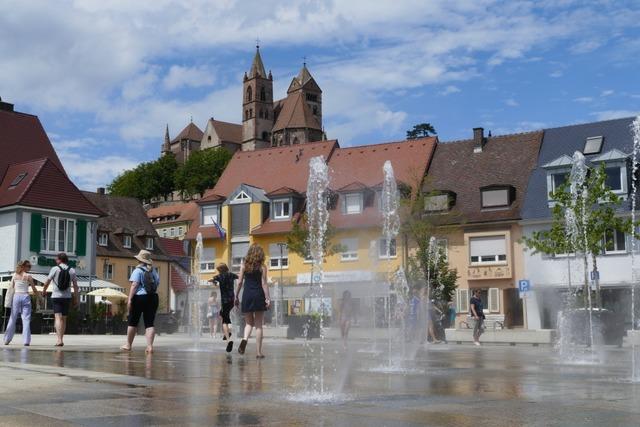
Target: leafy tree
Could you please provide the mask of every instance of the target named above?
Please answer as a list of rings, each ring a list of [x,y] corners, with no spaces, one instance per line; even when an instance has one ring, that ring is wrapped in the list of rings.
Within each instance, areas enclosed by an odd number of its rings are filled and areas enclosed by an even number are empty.
[[[174,178],[179,166],[174,154],[172,153],[166,153],[150,165],[150,174],[152,179],[155,184],[155,192],[166,200],[171,195],[175,189],[175,182]]]
[[[185,163],[175,172],[175,186],[184,196],[189,197],[198,194],[202,196],[207,189],[211,188],[216,184],[218,180],[232,156],[230,152],[223,148],[219,147],[193,152]]]
[[[415,139],[429,136],[437,134],[435,129],[432,124],[428,123],[421,123],[414,126],[413,129],[406,131],[406,139]]]
[[[590,292],[588,265],[590,259],[593,271],[598,272],[597,256],[601,254],[613,244],[613,232],[617,231],[627,234],[635,232],[631,219],[617,215],[616,208],[621,204],[621,199],[606,184],[605,167],[603,163],[599,168],[591,169],[587,175],[582,188],[577,189],[575,199],[571,193],[569,183],[565,182],[551,195],[555,203],[552,209],[552,224],[550,229],[533,232],[531,237],[522,237],[525,246],[535,252],[548,255],[569,254],[573,253],[582,255],[584,267],[584,296]],[[576,218],[576,227],[574,239],[567,233],[566,224],[567,214]],[[601,307],[601,300],[599,283],[596,279],[596,305]]]

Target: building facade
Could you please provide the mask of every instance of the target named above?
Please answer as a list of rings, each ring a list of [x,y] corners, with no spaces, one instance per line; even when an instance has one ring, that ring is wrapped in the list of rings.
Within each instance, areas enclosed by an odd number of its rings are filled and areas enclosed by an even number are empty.
[[[198,205],[193,201],[188,203],[166,203],[154,208],[146,210],[147,216],[160,237],[168,239],[172,239],[183,240],[187,233],[192,223],[198,218],[199,212]]]
[[[589,167],[605,166],[606,184],[623,200],[618,209],[618,215],[629,216],[631,212],[630,196],[631,190],[633,140],[630,126],[634,118],[619,119],[550,129],[545,129],[539,157],[529,181],[521,224],[525,236],[532,236],[534,232],[549,229],[551,225],[551,209],[553,205],[551,193],[567,179],[572,165],[572,156],[577,151],[583,153]],[[563,254],[547,255],[526,251],[524,257],[525,277],[530,280],[533,290],[527,299],[528,322],[531,328],[555,329],[558,310],[562,308],[570,287],[579,288],[584,284],[584,270],[581,259]],[[630,287],[637,278],[633,275],[631,258],[632,236],[612,231],[603,235],[605,250],[597,255],[597,260],[604,307],[621,314],[625,321],[630,322],[631,296]]]

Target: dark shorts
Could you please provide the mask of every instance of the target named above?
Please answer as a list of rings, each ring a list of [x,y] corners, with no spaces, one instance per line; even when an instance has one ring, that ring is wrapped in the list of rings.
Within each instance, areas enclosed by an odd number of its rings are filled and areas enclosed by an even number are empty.
[[[220,313],[220,317],[222,318],[222,322],[225,324],[231,324],[230,313],[234,306],[234,302],[224,302],[223,301],[222,306]]]
[[[51,298],[54,314],[61,314],[64,316],[68,316],[69,311],[71,303],[71,298]]]
[[[132,300],[131,309],[128,315],[128,326],[137,327],[141,316],[143,317],[145,328],[150,328],[154,326],[155,317],[159,304],[158,294],[153,294],[151,295],[135,295]]]

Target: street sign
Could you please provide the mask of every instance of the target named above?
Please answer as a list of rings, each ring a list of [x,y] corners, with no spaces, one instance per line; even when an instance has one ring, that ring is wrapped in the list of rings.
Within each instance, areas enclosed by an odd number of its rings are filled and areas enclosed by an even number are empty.
[[[518,287],[520,292],[522,293],[527,292],[531,290],[531,285],[530,281],[526,279],[523,279],[518,281]]]
[[[600,279],[600,276],[599,271],[591,271],[590,273],[591,281],[595,281]]]

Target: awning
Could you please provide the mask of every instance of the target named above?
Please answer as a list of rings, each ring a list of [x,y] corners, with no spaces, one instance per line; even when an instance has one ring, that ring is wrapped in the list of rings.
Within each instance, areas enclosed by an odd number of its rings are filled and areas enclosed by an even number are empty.
[[[125,290],[123,288],[115,284],[105,280],[99,279],[94,276],[77,276],[77,281],[79,288],[83,291],[89,290],[89,288],[94,289],[105,288],[109,288],[116,289],[121,291]],[[45,283],[48,277],[46,274],[31,274],[34,280],[41,283]]]

